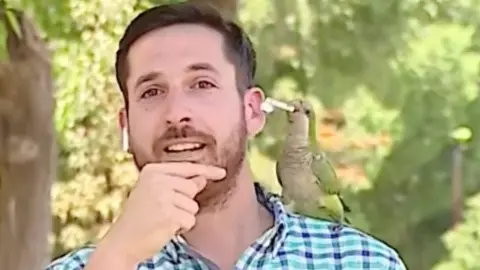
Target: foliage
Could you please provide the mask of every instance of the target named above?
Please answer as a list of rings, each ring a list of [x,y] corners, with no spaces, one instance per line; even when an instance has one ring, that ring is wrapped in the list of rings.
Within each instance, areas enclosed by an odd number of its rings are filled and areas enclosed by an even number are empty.
[[[480,186],[476,177],[480,172],[476,165],[480,160],[480,103],[478,92],[479,4],[474,0],[443,1],[425,0],[394,1],[318,0],[257,0],[241,2],[240,20],[256,45],[259,64],[257,81],[269,95],[283,99],[301,96],[310,98],[321,114],[320,141],[335,162],[339,174],[351,191],[347,193],[347,200],[353,205],[360,228],[378,236],[399,250],[410,269],[429,269],[447,253],[446,246],[439,237],[450,227],[450,199],[440,199],[450,197],[451,131],[459,124],[470,126],[474,136],[465,155],[463,184],[467,196],[479,192]],[[141,10],[153,3],[148,1],[54,0],[11,0],[15,4],[28,9],[44,31],[56,53],[54,58],[57,93],[56,123],[62,148],[59,178],[53,189],[55,230],[51,233],[55,256],[98,238],[113,220],[135,178],[135,171],[129,159],[117,149],[116,111],[123,104],[113,76],[113,59],[119,37],[128,21]],[[279,149],[284,121],[283,113],[273,113],[265,129],[252,143],[249,158],[258,179],[274,192],[280,190],[274,179],[273,161]],[[344,115],[346,126],[339,127],[327,121],[332,114]],[[447,243],[458,241],[448,238]]]
[[[464,270],[472,270],[480,268],[480,264],[478,261],[480,254],[480,247],[478,243],[480,240],[480,194],[478,194],[469,199],[468,208],[464,215],[465,220],[443,236],[443,240],[450,253],[450,256],[437,265],[433,270],[445,270],[449,269]]]

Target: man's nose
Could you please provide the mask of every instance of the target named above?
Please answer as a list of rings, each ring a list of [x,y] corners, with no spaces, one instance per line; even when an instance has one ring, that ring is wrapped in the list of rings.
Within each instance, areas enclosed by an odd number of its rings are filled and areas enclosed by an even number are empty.
[[[168,125],[178,124],[182,124],[187,123],[191,121],[191,118],[187,116],[183,116],[185,117],[175,117],[171,118],[166,121]]]
[[[167,125],[178,124],[185,124],[191,122],[192,118],[192,115],[191,110],[188,105],[186,101],[186,99],[181,97],[183,95],[175,95],[177,96],[171,98],[170,103],[165,113],[166,113],[165,117]]]

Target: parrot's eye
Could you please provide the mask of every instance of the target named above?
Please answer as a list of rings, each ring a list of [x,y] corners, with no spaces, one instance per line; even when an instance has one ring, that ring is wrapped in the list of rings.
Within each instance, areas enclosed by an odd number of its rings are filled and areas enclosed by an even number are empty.
[[[310,115],[310,109],[305,109],[305,113],[306,115]]]

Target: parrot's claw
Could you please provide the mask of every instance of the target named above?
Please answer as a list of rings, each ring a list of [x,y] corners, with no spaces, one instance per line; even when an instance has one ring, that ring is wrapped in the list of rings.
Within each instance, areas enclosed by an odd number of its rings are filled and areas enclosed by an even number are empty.
[[[280,196],[281,200],[283,203],[283,204],[287,205],[292,203],[292,201],[288,195],[286,195],[283,191]]]
[[[286,204],[285,205],[286,208],[291,210],[292,211],[296,210],[295,209],[295,204],[292,200],[290,203]]]
[[[343,224],[339,223],[341,224],[338,224],[332,225],[331,229],[336,233],[340,232],[343,228]]]
[[[291,200],[289,196],[288,196],[284,193],[282,193],[280,197],[282,202],[285,206],[288,209],[292,211],[295,209],[295,202],[292,200]]]

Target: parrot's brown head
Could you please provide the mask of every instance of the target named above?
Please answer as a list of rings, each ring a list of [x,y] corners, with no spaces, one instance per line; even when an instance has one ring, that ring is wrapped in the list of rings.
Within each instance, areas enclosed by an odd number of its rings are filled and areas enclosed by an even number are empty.
[[[293,100],[289,103],[294,107],[294,112],[287,112],[287,118],[289,123],[290,131],[295,133],[297,135],[301,135],[306,138],[308,137],[309,129],[309,122],[314,112],[311,104],[304,100]]]
[[[297,99],[290,102],[290,104],[294,107],[294,111],[292,112],[288,112],[288,120],[290,123],[297,122],[308,123],[309,120],[313,111],[312,105],[308,102],[304,100]]]

